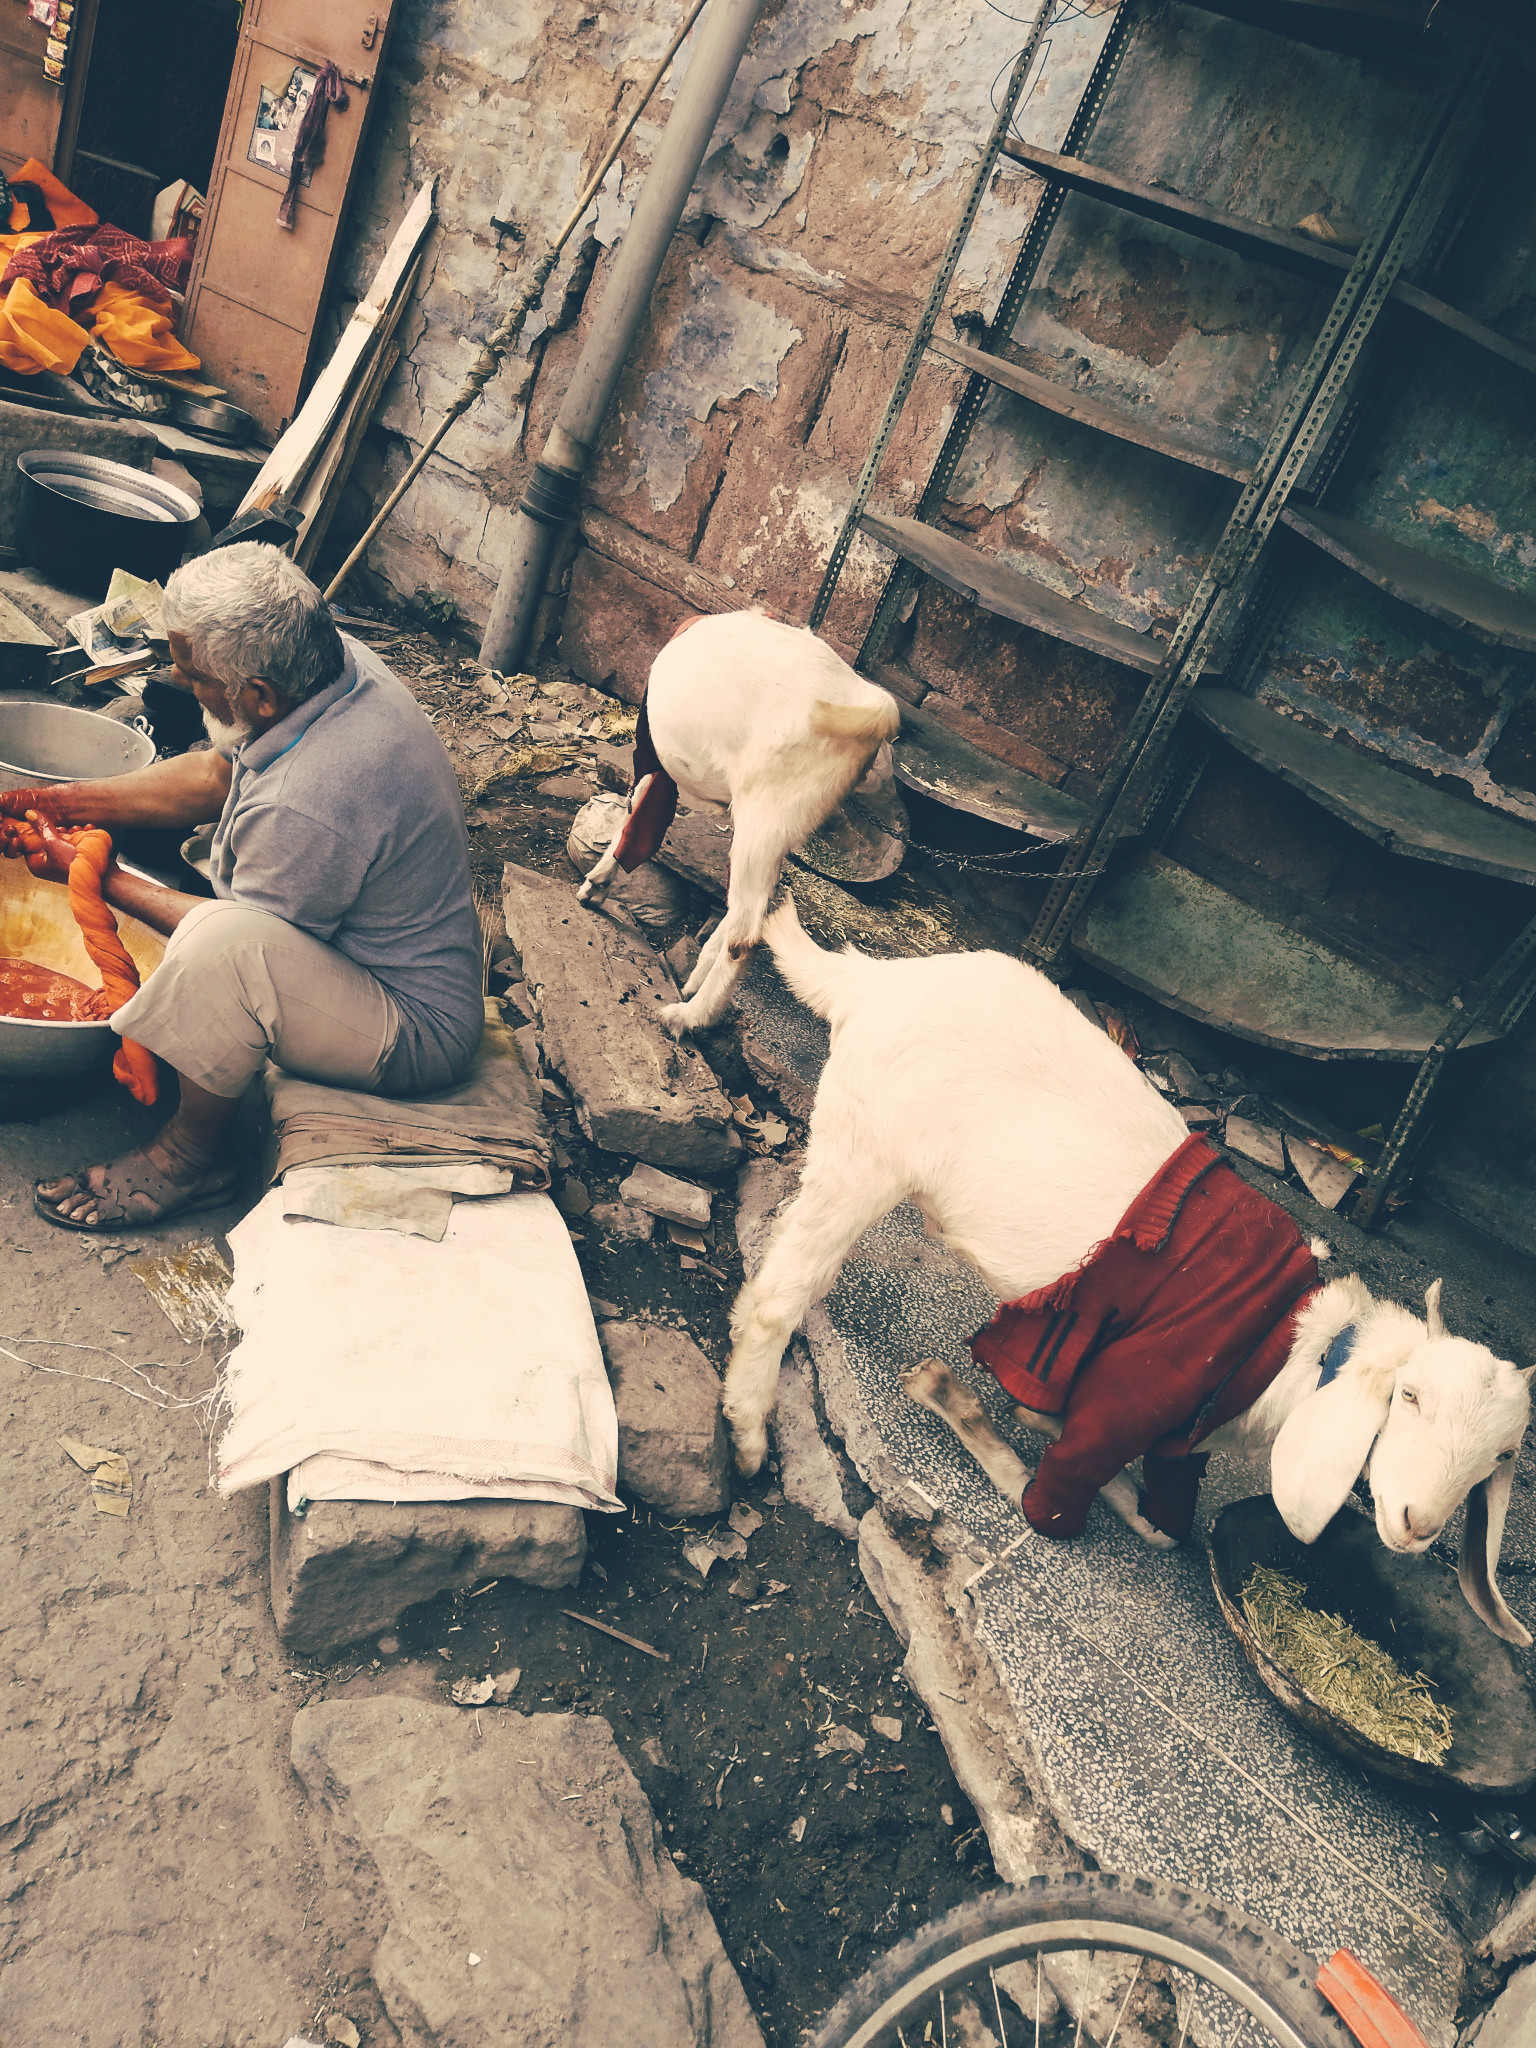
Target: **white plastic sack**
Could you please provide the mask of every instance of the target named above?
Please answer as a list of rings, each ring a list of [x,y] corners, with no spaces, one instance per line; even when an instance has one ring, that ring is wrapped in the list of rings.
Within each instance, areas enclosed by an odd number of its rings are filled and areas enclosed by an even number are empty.
[[[229,1234],[235,1274],[227,1305],[244,1336],[227,1363],[223,1387],[229,1418],[216,1454],[218,1491],[229,1494],[323,1457],[387,1469],[356,1477],[370,1489],[328,1497],[407,1499],[455,1498],[489,1486],[500,1496],[618,1510],[616,1415],[585,1288],[564,1220],[545,1194],[520,1193],[455,1203],[442,1242],[285,1216],[288,1196],[278,1187]]]
[[[659,930],[676,922],[687,914],[688,898],[685,884],[670,870],[653,859],[629,873],[619,870],[610,883],[609,895],[629,911],[644,930]],[[623,825],[628,809],[627,798],[604,792],[591,798],[575,815],[567,844],[567,855],[583,875],[591,871]]]

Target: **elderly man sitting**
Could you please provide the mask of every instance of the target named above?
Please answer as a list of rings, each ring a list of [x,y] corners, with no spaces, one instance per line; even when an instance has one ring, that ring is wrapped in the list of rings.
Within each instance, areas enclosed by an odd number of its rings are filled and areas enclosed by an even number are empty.
[[[225,1137],[240,1096],[267,1059],[304,1078],[387,1095],[421,1094],[451,1085],[469,1067],[483,1028],[481,947],[459,791],[444,749],[406,687],[365,647],[340,635],[316,586],[277,549],[249,542],[201,556],[169,578],[163,607],[176,674],[197,696],[213,748],[117,777],[0,794],[0,813],[11,820],[31,815],[48,851],[30,856],[35,871],[63,881],[72,852],[58,826],[190,828],[218,815],[212,853],[213,901],[109,869],[106,900],[170,939],[162,965],[111,1023],[177,1070],[181,1104],[155,1138],[120,1159],[36,1188],[37,1209],[50,1223],[86,1231],[148,1224],[223,1200],[238,1174],[225,1155]],[[0,846],[17,851],[17,829],[0,824]]]

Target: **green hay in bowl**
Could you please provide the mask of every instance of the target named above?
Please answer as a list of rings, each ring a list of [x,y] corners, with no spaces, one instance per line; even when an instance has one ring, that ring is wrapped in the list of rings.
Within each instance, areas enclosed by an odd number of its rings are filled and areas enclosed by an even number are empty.
[[[1359,1634],[1339,1616],[1317,1612],[1304,1605],[1306,1586],[1271,1567],[1255,1566],[1240,1595],[1243,1612],[1261,1647],[1290,1673],[1312,1697],[1377,1745],[1424,1763],[1440,1764],[1452,1746],[1451,1713],[1434,1698],[1423,1673],[1407,1674],[1383,1648]]]

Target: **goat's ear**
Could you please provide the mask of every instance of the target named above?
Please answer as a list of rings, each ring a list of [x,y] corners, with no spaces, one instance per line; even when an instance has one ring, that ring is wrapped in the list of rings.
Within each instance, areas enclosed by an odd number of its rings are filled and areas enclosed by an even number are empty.
[[[1508,1607],[1497,1587],[1496,1572],[1516,1461],[1511,1459],[1497,1466],[1489,1478],[1475,1485],[1468,1497],[1457,1575],[1469,1605],[1493,1633],[1519,1647],[1527,1647],[1533,1638]]]
[[[1425,1297],[1427,1327],[1429,1336],[1436,1339],[1443,1337],[1447,1334],[1440,1310],[1443,1279],[1437,1277],[1426,1290]]]
[[[1276,1436],[1271,1452],[1271,1491],[1276,1506],[1291,1532],[1304,1544],[1314,1541],[1341,1507],[1365,1465],[1389,1410],[1393,1380],[1389,1373],[1345,1374],[1307,1397],[1293,1411]]]

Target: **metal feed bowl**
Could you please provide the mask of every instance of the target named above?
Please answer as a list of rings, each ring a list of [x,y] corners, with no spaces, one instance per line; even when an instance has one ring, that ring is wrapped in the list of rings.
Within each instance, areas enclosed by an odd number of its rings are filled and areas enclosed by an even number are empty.
[[[115,776],[146,766],[155,759],[153,739],[136,727],[94,712],[51,703],[25,701],[0,704],[0,787],[18,787]]]
[[[1408,1556],[1387,1551],[1371,1519],[1345,1506],[1311,1546],[1292,1536],[1269,1495],[1233,1502],[1218,1515],[1211,1532],[1211,1571],[1220,1609],[1261,1681],[1315,1736],[1336,1752],[1378,1774],[1424,1786],[1455,1786],[1476,1794],[1514,1795],[1536,1783],[1536,1702],[1508,1644],[1493,1635],[1467,1604],[1453,1571],[1428,1554]],[[1241,1608],[1241,1590],[1256,1565],[1270,1566],[1304,1583],[1310,1607],[1339,1614],[1360,1634],[1383,1646],[1407,1672],[1422,1671],[1451,1715],[1453,1743],[1443,1764],[1424,1764],[1374,1743],[1312,1694],[1259,1645]]]
[[[74,977],[91,987],[99,987],[102,979],[88,956],[70,908],[68,891],[62,884],[36,879],[20,858],[0,860],[0,957],[23,958]],[[0,1016],[0,1080],[57,1079],[93,1074],[109,1063],[121,1040],[107,1022],[53,1022]],[[145,980],[163,958],[166,940],[131,917],[117,913],[120,937]]]

